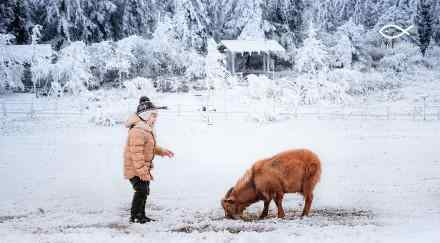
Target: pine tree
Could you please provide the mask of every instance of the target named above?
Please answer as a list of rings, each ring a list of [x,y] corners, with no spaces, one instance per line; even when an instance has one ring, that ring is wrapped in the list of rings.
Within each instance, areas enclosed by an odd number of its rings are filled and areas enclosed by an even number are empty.
[[[318,17],[319,19],[318,21],[322,29],[328,32],[332,32],[335,31],[338,26],[337,20],[338,20],[337,16],[336,15],[338,11],[337,7],[334,1],[330,0],[329,0],[321,2],[318,12],[319,11]]]
[[[377,23],[379,16],[378,11],[378,7],[377,7],[379,4],[377,0],[358,0],[356,3],[355,7],[354,16],[354,20],[356,24],[360,24],[369,29],[373,28],[376,23]]]
[[[13,19],[11,23],[8,28],[8,32],[12,33],[16,38],[17,45],[18,44],[25,44],[29,42],[29,33],[27,29],[27,13],[26,2],[23,0],[16,0],[14,6],[14,14]]]
[[[429,47],[430,42],[433,32],[433,28],[434,20],[432,11],[433,7],[433,3],[429,0],[419,0],[417,4],[417,13],[415,17],[415,22],[417,29],[419,40],[418,44],[420,49],[423,56],[425,56],[427,48]]]
[[[440,46],[440,16],[437,21],[435,26],[436,26],[435,30],[433,34],[434,39],[438,46]]]
[[[5,34],[9,32],[9,26],[10,26],[15,14],[14,9],[15,5],[15,1],[1,1],[0,4],[0,33],[1,33]]]
[[[134,35],[135,34],[150,37],[154,31],[155,26],[157,22],[157,15],[155,7],[152,0],[125,0],[123,7],[122,25],[122,29],[124,36]]]
[[[378,18],[377,13],[376,4],[377,4],[376,0],[372,0],[374,1],[365,1],[364,4],[364,11],[363,23],[366,28],[369,29],[373,28],[376,23]]]
[[[293,46],[297,46],[300,45],[303,39],[304,22],[303,15],[305,9],[305,5],[303,0],[266,0],[262,2],[263,18],[267,22],[272,24],[275,30],[266,30],[266,34],[270,38],[274,38],[280,40],[281,44],[288,49]]]
[[[203,25],[203,21],[201,17],[198,13],[196,6],[194,6],[193,1],[189,0],[182,0],[176,7],[174,19],[175,19],[175,30],[178,39],[182,41],[186,49],[194,49],[202,53],[206,53],[207,49],[207,35],[205,26]]]
[[[325,71],[327,68],[328,57],[328,53],[324,44],[317,37],[316,29],[313,27],[313,23],[309,28],[308,37],[304,41],[304,45],[300,48],[298,50],[296,64],[298,71],[306,73],[317,73],[323,70]]]
[[[433,31],[433,37],[436,43],[440,46],[440,14],[437,14],[437,16],[434,15],[435,19],[435,23]],[[434,13],[439,13],[440,11],[440,1],[437,1],[437,7],[436,5]]]

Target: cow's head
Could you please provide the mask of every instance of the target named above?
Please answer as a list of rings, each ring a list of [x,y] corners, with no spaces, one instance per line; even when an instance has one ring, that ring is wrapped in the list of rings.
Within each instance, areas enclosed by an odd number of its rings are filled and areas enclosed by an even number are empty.
[[[243,210],[240,210],[240,208],[239,204],[236,200],[235,194],[234,196],[233,193],[234,188],[232,186],[228,191],[225,196],[221,201],[221,204],[225,212],[225,217],[231,219],[239,219]]]

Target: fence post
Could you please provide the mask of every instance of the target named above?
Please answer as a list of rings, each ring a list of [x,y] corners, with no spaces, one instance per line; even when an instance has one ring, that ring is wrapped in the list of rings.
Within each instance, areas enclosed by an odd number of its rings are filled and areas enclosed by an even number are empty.
[[[224,107],[225,116],[225,120],[228,120],[228,116],[229,118],[228,113],[228,107],[226,102],[223,104],[225,104]]]
[[[368,115],[368,105],[365,106],[364,115],[364,120],[366,120]]]
[[[345,104],[342,105],[341,119],[344,120],[345,120]]]
[[[30,108],[30,117],[33,118],[35,117],[35,114],[34,103],[32,100]]]
[[[414,106],[413,113],[413,120],[416,120],[416,114],[417,110],[416,106]]]
[[[390,120],[390,114],[391,116],[390,112],[390,108],[391,107],[387,106],[387,120]]]
[[[80,109],[80,116],[83,116],[84,111],[83,104],[82,106],[81,102],[79,102],[80,104],[79,103]]]
[[[55,98],[55,115],[58,115],[58,100],[59,99]]]
[[[7,116],[7,112],[6,105],[5,101],[2,102],[2,109],[4,118],[5,117]]]
[[[424,96],[423,97],[423,120],[426,120],[426,98],[428,97]]]
[[[181,104],[178,104],[177,111],[177,116],[180,117],[181,115]]]
[[[317,110],[318,116],[318,120],[322,119],[321,118],[321,106],[319,103],[318,108],[318,112]]]

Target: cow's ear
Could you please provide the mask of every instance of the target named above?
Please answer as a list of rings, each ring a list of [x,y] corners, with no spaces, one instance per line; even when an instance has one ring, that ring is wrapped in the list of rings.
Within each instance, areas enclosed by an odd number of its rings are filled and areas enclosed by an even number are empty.
[[[228,198],[232,192],[234,188],[235,187],[231,187],[227,192],[225,196],[225,198]]]

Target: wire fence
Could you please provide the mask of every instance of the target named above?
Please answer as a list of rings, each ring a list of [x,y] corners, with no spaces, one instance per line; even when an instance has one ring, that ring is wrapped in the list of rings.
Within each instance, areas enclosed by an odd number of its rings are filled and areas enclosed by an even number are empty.
[[[215,121],[233,119],[244,119],[248,118],[262,120],[275,120],[280,118],[303,119],[321,119],[325,120],[340,119],[344,120],[348,119],[369,120],[403,120],[440,121],[440,106],[423,103],[422,105],[404,106],[395,107],[383,105],[361,105],[331,106],[312,106],[280,107],[274,106],[269,110],[254,111],[243,108],[226,109],[227,107],[218,108],[181,104],[176,104],[161,112],[161,117],[170,117],[184,119],[201,119],[210,123]],[[8,102],[0,101],[1,111],[1,116],[6,117],[11,117],[15,115],[21,115],[28,116],[32,118],[39,117],[89,116],[100,111],[90,109],[81,105],[73,106],[63,103],[53,102],[49,104],[44,104],[33,102]],[[130,113],[130,108],[133,104],[122,104],[123,107],[128,107],[126,111],[122,112],[124,117]]]

